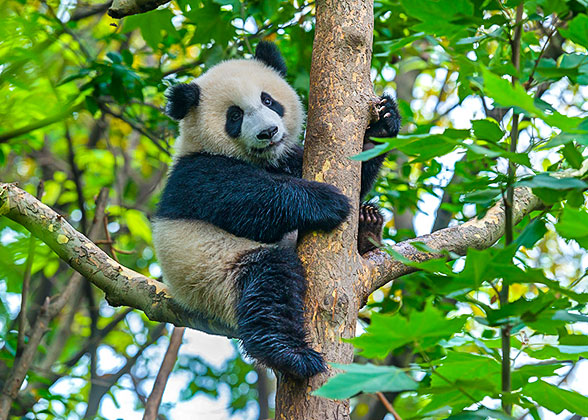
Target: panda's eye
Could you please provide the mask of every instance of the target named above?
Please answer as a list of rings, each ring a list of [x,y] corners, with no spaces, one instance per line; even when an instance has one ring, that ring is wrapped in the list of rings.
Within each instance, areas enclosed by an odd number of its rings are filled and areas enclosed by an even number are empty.
[[[261,96],[262,103],[266,106],[271,106],[274,102],[273,103],[273,98],[268,94],[264,92],[263,92]]]
[[[234,121],[235,122],[240,120],[243,114],[243,112],[240,108],[236,107],[234,107],[231,111],[229,116],[230,120]]]

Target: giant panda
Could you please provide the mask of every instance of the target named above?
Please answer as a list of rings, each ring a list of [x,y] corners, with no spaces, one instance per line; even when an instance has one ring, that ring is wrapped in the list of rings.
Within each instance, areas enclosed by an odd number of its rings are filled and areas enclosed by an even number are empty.
[[[302,179],[302,147],[299,143],[304,117],[303,107],[297,94],[285,79],[287,65],[274,43],[259,42],[253,59],[234,59],[218,64],[190,83],[176,85],[168,90],[166,111],[169,116],[179,121],[179,137],[176,142],[173,164],[153,222],[153,241],[164,278],[176,300],[187,309],[201,313],[236,330],[246,354],[269,367],[296,378],[307,378],[325,370],[325,363],[320,353],[310,348],[306,338],[303,312],[306,286],[303,268],[290,239],[293,232],[331,231],[346,219],[351,208],[347,197],[332,185]],[[369,127],[366,133],[366,146],[370,137],[392,137],[398,133],[400,120],[396,105],[390,97],[384,96],[379,103],[380,118]],[[362,164],[361,196],[370,191],[384,157],[380,156]],[[363,205],[360,220],[381,226],[381,217],[373,207]],[[365,252],[372,243],[366,240],[359,250]]]

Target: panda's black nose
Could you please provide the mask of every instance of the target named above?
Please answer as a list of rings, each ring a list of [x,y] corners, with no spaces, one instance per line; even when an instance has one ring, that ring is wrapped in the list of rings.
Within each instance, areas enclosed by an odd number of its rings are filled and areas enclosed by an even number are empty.
[[[273,126],[260,132],[257,136],[257,138],[261,140],[266,139],[272,139],[274,136],[278,131],[278,127],[277,126]]]

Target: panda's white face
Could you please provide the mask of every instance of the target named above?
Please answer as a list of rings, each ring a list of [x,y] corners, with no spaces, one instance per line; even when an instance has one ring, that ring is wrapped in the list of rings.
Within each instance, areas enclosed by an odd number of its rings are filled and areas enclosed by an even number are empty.
[[[230,60],[212,68],[194,82],[199,87],[199,104],[192,108],[180,122],[180,137],[176,145],[176,157],[195,152],[205,152],[239,158],[257,164],[262,164],[275,162],[286,153],[298,142],[304,118],[303,110],[298,96],[290,85],[275,71],[257,60]]]
[[[262,92],[256,95],[253,91],[253,97],[247,98],[242,98],[233,105],[229,106],[226,117],[225,130],[252,160],[271,160],[277,156],[281,156],[284,148],[288,146],[284,140],[289,136],[283,121],[284,113],[284,107],[267,92]]]

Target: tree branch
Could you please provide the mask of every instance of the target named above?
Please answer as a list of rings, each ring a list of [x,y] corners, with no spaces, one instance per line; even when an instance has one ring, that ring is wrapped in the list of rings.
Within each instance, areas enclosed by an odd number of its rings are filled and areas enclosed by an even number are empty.
[[[171,297],[167,287],[161,282],[144,276],[121,265],[112,259],[96,245],[76,230],[61,216],[26,192],[11,184],[0,183],[0,214],[5,216],[22,225],[45,243],[75,270],[105,292],[107,301],[113,306],[128,306],[141,310],[153,321],[168,322],[180,327],[185,326],[213,334],[233,337],[237,334],[229,327],[218,321],[205,318],[202,314],[186,310],[178,305]]]
[[[111,7],[108,10],[108,14],[112,17],[118,19],[128,16],[147,12],[155,9],[159,6],[167,3],[171,0],[113,0]]]
[[[449,251],[464,256],[469,248],[482,249],[490,247],[503,235],[505,227],[505,221],[504,204],[500,202],[488,211],[484,217],[480,219],[475,218],[461,225],[440,230],[431,234],[401,242],[391,247],[392,250],[415,262],[421,262],[440,257],[439,254],[423,252],[418,250],[411,245],[412,242],[422,242],[432,249]],[[390,281],[417,270],[413,267],[407,266],[396,260],[383,250],[376,250],[369,253],[365,259],[364,269],[366,273],[362,276],[363,303],[370,294]],[[526,188],[516,188],[513,203],[513,220],[514,224],[518,223],[524,216],[541,206],[541,201]]]
[[[179,328],[175,327],[170,338],[169,345],[158,373],[151,393],[147,400],[144,413],[143,420],[156,420],[164,391],[170,374],[174,367],[185,330],[185,328]]]

